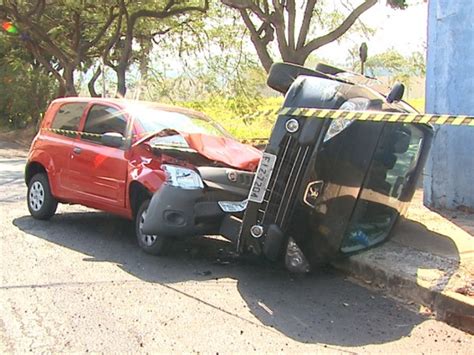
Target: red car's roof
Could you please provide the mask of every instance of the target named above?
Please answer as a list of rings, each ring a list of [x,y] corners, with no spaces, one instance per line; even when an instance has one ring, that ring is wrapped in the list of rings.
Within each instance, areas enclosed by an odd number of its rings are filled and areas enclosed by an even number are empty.
[[[58,104],[78,102],[112,104],[119,106],[125,109],[130,106],[143,105],[143,106],[152,107],[160,110],[167,111],[177,112],[181,113],[200,117],[209,120],[210,118],[203,113],[195,110],[181,107],[153,102],[148,101],[134,100],[125,99],[117,98],[105,98],[83,97],[67,97],[63,98],[54,99],[53,103],[60,103]]]

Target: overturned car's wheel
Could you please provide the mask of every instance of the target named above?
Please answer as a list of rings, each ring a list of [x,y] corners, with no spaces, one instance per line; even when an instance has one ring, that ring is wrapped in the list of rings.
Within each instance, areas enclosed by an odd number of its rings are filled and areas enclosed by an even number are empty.
[[[143,226],[146,216],[150,200],[145,200],[140,206],[136,215],[135,224],[135,229],[138,243],[140,247],[147,253],[155,255],[162,255],[166,252],[168,241],[166,237],[155,235],[151,235],[143,233]]]
[[[32,216],[37,219],[44,220],[50,219],[55,213],[57,208],[58,203],[51,193],[51,192],[47,175],[43,173],[40,173],[33,176],[28,184],[27,201],[29,211]]]

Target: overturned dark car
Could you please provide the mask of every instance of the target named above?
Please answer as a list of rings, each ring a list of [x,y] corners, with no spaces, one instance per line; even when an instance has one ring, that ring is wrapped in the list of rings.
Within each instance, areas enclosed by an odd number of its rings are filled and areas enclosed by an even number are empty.
[[[315,70],[279,62],[272,67],[268,80],[269,86],[285,94],[284,108],[329,109],[356,113],[336,118],[311,118],[304,115],[279,114],[256,172],[237,170],[233,168],[202,166],[196,168],[198,181],[189,189],[181,187],[172,181],[162,186],[151,201],[144,226],[144,232],[168,238],[208,234],[220,234],[234,243],[238,254],[253,253],[274,261],[283,262],[290,271],[308,271],[310,266],[367,249],[387,240],[399,216],[404,214],[413,195],[430,147],[433,133],[431,125],[422,124],[364,121],[357,119],[366,112],[383,112],[416,113],[413,108],[402,101],[403,85],[396,85],[390,90],[380,85],[376,80],[325,65],[318,65]]]

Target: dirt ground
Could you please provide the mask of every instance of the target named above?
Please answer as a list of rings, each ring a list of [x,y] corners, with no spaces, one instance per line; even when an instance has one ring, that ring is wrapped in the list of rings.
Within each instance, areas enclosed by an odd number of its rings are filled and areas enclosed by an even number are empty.
[[[26,157],[28,149],[36,133],[35,127],[28,127],[28,128],[19,130],[11,131],[0,131],[0,157],[5,158]]]

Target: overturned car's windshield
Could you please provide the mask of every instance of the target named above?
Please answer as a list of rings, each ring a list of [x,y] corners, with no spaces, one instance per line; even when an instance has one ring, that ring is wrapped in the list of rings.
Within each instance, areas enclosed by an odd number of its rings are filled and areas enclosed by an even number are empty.
[[[231,136],[222,127],[215,123],[204,118],[181,112],[168,111],[157,108],[137,106],[133,106],[128,109],[131,115],[139,124],[143,131],[142,135],[149,134],[166,130],[174,130],[180,132],[204,134],[227,137]]]

